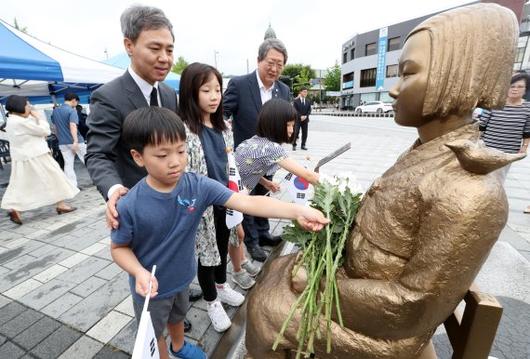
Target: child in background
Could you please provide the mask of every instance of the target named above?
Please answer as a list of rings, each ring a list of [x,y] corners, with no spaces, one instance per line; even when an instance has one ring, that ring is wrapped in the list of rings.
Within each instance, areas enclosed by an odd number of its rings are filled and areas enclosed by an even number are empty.
[[[184,69],[181,75],[179,94],[179,114],[186,127],[186,132],[188,159],[188,170],[211,178],[228,187],[227,157],[233,146],[233,133],[223,118],[221,103],[221,74],[212,66],[199,63],[192,63]],[[233,306],[240,306],[244,300],[244,296],[238,292],[234,291],[226,281],[227,252],[234,254],[231,262],[240,264],[241,260],[240,254],[243,250],[243,263],[233,270],[232,280],[245,290],[256,284],[253,278],[260,270],[244,257],[244,247],[229,245],[230,231],[226,224],[226,208],[222,206],[213,206],[207,208],[200,222],[197,233],[198,272],[197,277],[207,303],[207,313],[216,331],[223,332],[231,326],[231,321],[220,302]],[[236,235],[231,236],[237,241]]]
[[[111,232],[111,254],[115,262],[128,273],[136,318],[139,323],[144,298],[151,282],[152,290],[149,309],[158,343],[161,359],[167,359],[170,352],[172,357],[197,359],[207,358],[199,347],[184,341],[184,327],[183,322],[188,306],[188,288],[196,274],[195,247],[196,231],[204,211],[211,205],[225,206],[244,213],[269,217],[296,219],[306,229],[319,230],[329,221],[318,211],[312,208],[289,204],[266,197],[252,197],[233,192],[215,180],[197,174],[185,172],[188,158],[186,148],[186,137],[184,125],[177,115],[168,109],[157,107],[147,107],[132,111],[124,121],[122,139],[131,146],[131,154],[137,165],[146,168],[148,175],[137,183],[118,203],[119,227]],[[168,349],[162,334],[166,325],[171,339]],[[156,278],[151,278],[152,265],[157,265]]]
[[[265,179],[264,175],[273,175],[280,167],[297,176],[302,177],[312,184],[316,184],[319,179],[319,174],[304,167],[289,157],[281,144],[286,143],[291,143],[295,121],[297,117],[297,112],[289,102],[281,99],[272,99],[264,104],[258,116],[258,123],[257,134],[241,143],[235,151],[235,157],[243,185],[250,191],[259,183],[272,192],[277,192],[280,188],[279,184]],[[245,233],[256,226],[248,225],[254,221],[254,216],[244,215],[243,226]]]

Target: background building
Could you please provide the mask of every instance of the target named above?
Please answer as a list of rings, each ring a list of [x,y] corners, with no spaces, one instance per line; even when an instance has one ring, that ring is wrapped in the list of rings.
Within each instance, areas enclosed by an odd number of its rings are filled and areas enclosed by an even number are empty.
[[[392,102],[388,92],[398,80],[398,63],[404,40],[411,30],[423,21],[440,12],[436,12],[424,16],[409,20],[380,29],[374,30],[353,36],[342,45],[341,60],[341,96],[339,105],[341,109],[350,110],[364,102],[378,100]],[[521,20],[521,32],[518,44],[518,48],[514,65],[514,70],[530,70],[530,49],[528,45],[530,37],[530,4],[524,4],[523,10],[523,1],[517,0],[510,1],[494,1],[513,10]]]

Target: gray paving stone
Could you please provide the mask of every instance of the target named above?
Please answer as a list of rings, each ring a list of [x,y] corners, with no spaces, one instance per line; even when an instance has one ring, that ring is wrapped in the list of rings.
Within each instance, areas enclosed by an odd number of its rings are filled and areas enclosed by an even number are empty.
[[[202,338],[201,342],[201,346],[207,355],[207,357],[210,357],[215,349],[220,340],[223,335],[223,333],[219,333],[214,330],[213,326],[210,326],[205,333]]]
[[[0,292],[3,292],[41,272],[56,263],[71,255],[71,251],[60,248],[60,249],[41,258],[34,258],[32,262],[16,270],[11,271],[7,274],[0,277]]]
[[[91,257],[74,266],[69,270],[63,273],[55,278],[66,282],[70,282],[79,284],[85,281],[90,277],[104,268],[110,264],[109,261],[99,258]]]
[[[0,295],[0,308],[1,308],[10,303],[12,300],[2,295]]]
[[[102,318],[129,295],[128,275],[123,272],[115,277],[110,281],[90,295],[78,304],[59,317],[60,320],[81,331],[85,332],[93,325]]]
[[[32,309],[28,309],[9,321],[3,324],[0,328],[0,333],[5,336],[9,338],[13,338],[20,333],[42,318],[43,316],[42,314]]]
[[[0,358],[13,359],[17,359],[22,357],[25,353],[25,351],[12,342],[8,341],[6,341],[0,348]]]
[[[211,324],[207,312],[202,310],[191,307],[188,311],[186,317],[192,324],[192,328],[190,332],[185,334],[187,337],[192,338],[196,340],[200,340],[203,336],[206,331]]]
[[[42,313],[57,319],[65,312],[81,301],[84,298],[68,292],[63,295],[57,299],[52,302],[41,310]]]
[[[126,354],[118,349],[113,347],[109,345],[105,345],[94,357],[94,359],[129,359],[130,355]]]
[[[55,331],[62,325],[59,322],[48,317],[44,316],[43,318],[21,333],[13,339],[14,342],[22,347],[27,350],[29,350],[36,346],[36,345]]]
[[[19,299],[21,303],[38,310],[41,309],[59,298],[75,286],[75,283],[67,282],[55,278],[46,283]]]
[[[1,308],[0,309],[0,325],[4,325],[4,324],[25,311],[26,307],[16,302],[12,301],[6,305]]]
[[[103,348],[103,344],[87,336],[82,336],[71,346],[63,353],[61,355],[58,359],[88,359],[93,357]]]
[[[107,282],[106,280],[96,277],[90,277],[77,286],[71,289],[70,292],[84,298],[85,297],[86,297],[97,289],[99,288]]]
[[[6,342],[7,338],[5,336],[1,335],[0,336],[0,346]]]
[[[104,249],[103,249],[98,252],[94,254],[94,256],[112,261],[113,260],[111,255],[109,247],[108,247]]]
[[[15,259],[23,253],[24,248],[22,247],[18,247],[16,248],[10,249],[0,254],[0,263],[4,264],[9,262]]]
[[[113,278],[118,274],[124,271],[115,263],[111,263],[111,264],[107,266],[107,267],[95,274],[95,276],[108,280],[112,279]],[[106,251],[109,252],[108,248]]]
[[[137,331],[137,325],[135,319],[130,322],[119,332],[109,341],[109,344],[127,353],[132,354],[133,349]]]
[[[60,246],[76,251],[80,251],[85,248],[97,242],[105,237],[98,233],[94,233],[93,230],[87,227],[83,232],[82,236],[78,237],[74,236],[75,232],[69,233],[68,237],[62,237],[59,239],[54,241],[54,244]]]
[[[36,347],[31,350],[31,353],[39,358],[44,359],[55,359],[81,337],[81,333],[63,325],[40,343]]]

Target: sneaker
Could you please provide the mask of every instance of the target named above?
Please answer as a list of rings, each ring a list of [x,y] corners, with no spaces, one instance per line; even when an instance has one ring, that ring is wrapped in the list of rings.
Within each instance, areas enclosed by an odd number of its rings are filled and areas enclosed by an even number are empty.
[[[182,347],[178,352],[174,352],[172,348],[171,341],[168,348],[169,355],[171,358],[190,359],[207,359],[206,355],[201,348],[186,341],[184,341],[184,345]]]
[[[243,289],[247,290],[254,286],[255,282],[255,281],[243,267],[240,272],[232,272],[232,281]]]
[[[225,303],[231,306],[240,306],[244,301],[244,296],[236,291],[232,289],[228,283],[225,283],[221,286],[216,284],[217,294],[217,299],[224,303]]]
[[[216,300],[212,302],[207,304],[207,312],[215,331],[220,333],[226,331],[231,325],[231,321],[224,309],[220,301]]]
[[[260,271],[260,268],[248,260],[247,260],[241,264],[241,266],[251,277],[255,277]]]

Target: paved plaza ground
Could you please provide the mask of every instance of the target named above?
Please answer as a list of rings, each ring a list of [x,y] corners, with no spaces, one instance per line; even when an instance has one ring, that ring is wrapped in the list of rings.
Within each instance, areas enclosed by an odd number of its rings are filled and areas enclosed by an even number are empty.
[[[109,230],[105,227],[104,216],[105,204],[90,180],[84,167],[79,162],[76,167],[82,192],[71,202],[79,209],[75,212],[58,216],[53,206],[22,213],[24,225],[19,226],[10,222],[4,212],[0,218],[0,358],[126,358],[130,356],[136,329],[126,274],[112,262],[109,249]],[[523,210],[530,202],[530,159],[525,159],[512,165],[505,184],[510,206],[508,223],[476,281],[481,290],[496,296],[504,307],[503,319],[491,355],[500,359],[526,359],[530,357],[530,340],[527,334],[530,328],[530,215],[523,214]],[[347,142],[352,142],[352,149],[321,169],[322,173],[354,172],[364,189],[395,162],[398,155],[415,140],[415,130],[396,126],[391,118],[356,118],[313,115],[309,127],[308,151],[291,151],[290,145],[285,147],[292,156],[301,161],[308,155],[313,165],[321,158]],[[201,344],[208,354],[212,354],[221,337],[210,325],[206,312],[206,303],[201,300],[192,304],[188,316],[194,326],[187,338]],[[434,337],[440,359],[450,358],[450,352],[445,335],[441,332]],[[0,185],[8,182],[9,164],[0,173]],[[286,222],[273,221],[274,232],[279,234]],[[234,315],[237,308],[226,307],[230,315]],[[275,179],[280,181],[284,173],[279,172]],[[0,186],[0,196],[5,192],[5,186]],[[278,197],[285,198],[285,187]]]

